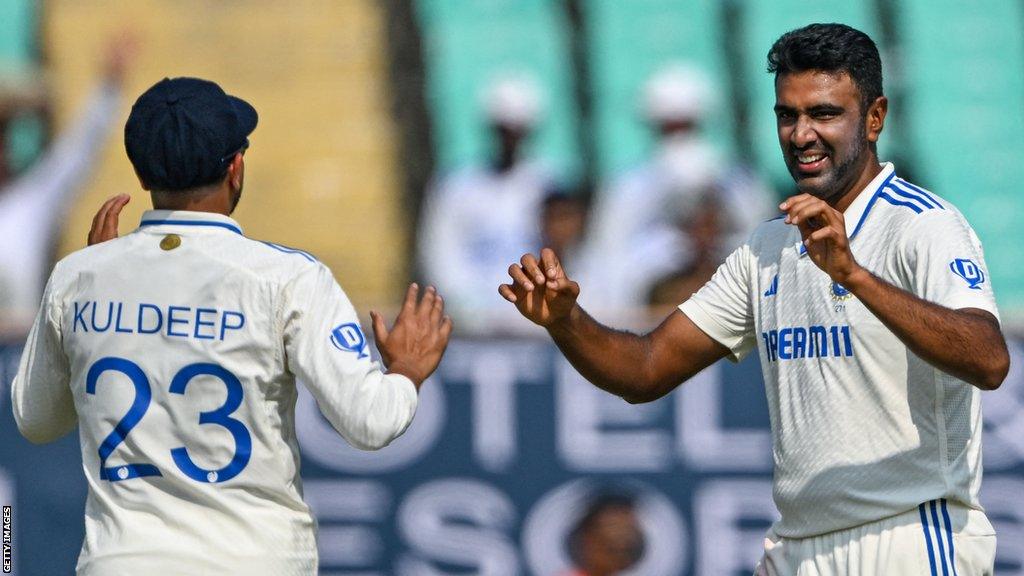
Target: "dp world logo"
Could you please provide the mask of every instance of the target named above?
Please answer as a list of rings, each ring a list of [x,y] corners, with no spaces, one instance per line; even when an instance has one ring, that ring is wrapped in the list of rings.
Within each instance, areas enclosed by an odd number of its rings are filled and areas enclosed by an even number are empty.
[[[356,353],[359,359],[369,356],[365,351],[366,345],[366,339],[361,329],[357,323],[346,323],[335,327],[332,331],[330,339],[332,344],[339,350]]]
[[[958,258],[949,263],[949,267],[952,272],[966,281],[971,289],[980,290],[980,286],[985,280],[985,275],[979,266],[969,259]]]

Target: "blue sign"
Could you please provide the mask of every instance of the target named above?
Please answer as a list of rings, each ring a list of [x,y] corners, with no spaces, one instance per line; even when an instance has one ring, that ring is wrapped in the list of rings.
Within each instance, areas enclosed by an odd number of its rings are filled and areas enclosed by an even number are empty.
[[[563,576],[571,566],[568,544],[572,530],[593,496],[609,489],[633,494],[645,542],[640,563],[626,574],[633,576],[749,576],[761,552],[766,528],[778,517],[772,499],[772,444],[763,386],[756,354],[737,364],[722,362],[707,369],[667,397],[651,404],[631,405],[586,383],[547,340],[453,341],[438,372],[423,385],[415,421],[406,433],[382,451],[364,452],[347,446],[319,412],[314,398],[301,387],[295,422],[301,451],[304,494],[318,520],[321,576],[393,576],[436,575]],[[3,387],[0,400],[0,500],[13,506],[15,575],[71,574],[83,539],[82,511],[86,493],[76,435],[46,446],[31,445],[16,432],[10,408],[9,389]],[[996,574],[1024,576],[1024,395],[1024,341],[1010,340],[1011,373],[999,391],[983,393],[985,475],[980,497],[999,535]],[[8,377],[19,355],[8,353]]]

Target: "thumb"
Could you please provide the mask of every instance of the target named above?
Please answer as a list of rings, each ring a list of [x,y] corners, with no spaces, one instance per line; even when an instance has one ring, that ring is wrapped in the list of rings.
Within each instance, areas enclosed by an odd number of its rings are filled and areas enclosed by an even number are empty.
[[[567,297],[576,298],[579,294],[579,284],[563,275],[555,279],[547,281],[545,286],[547,290],[545,295],[549,301],[558,297]]]
[[[375,311],[370,310],[370,314],[372,321],[372,327],[374,334],[375,341],[379,350],[384,345],[388,339],[389,333],[382,315]]]

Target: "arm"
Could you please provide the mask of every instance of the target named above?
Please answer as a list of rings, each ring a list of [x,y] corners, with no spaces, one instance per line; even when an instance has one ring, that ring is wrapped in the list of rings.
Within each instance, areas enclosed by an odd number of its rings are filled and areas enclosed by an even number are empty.
[[[953,310],[925,300],[886,282],[863,268],[859,268],[854,274],[839,282],[858,298],[870,310],[914,353],[937,368],[984,390],[997,389],[1008,373],[1009,357],[1005,341],[996,318],[988,311],[975,308]]]
[[[30,197],[50,213],[59,214],[53,207],[66,201],[80,189],[82,182],[94,165],[115,122],[121,100],[122,86],[126,71],[134,57],[135,47],[133,38],[125,37],[110,41],[103,63],[103,78],[71,125],[64,129],[48,147],[36,162],[19,180],[18,192]]]
[[[788,214],[786,222],[798,226],[812,261],[836,282],[841,284],[853,294],[914,353],[937,368],[984,390],[997,389],[1009,371],[1009,354],[997,319],[991,312],[973,307],[953,309],[925,299],[886,282],[859,265],[850,251],[843,215],[821,200],[808,195],[799,195],[788,199],[780,206]],[[926,239],[930,242],[943,242],[939,237]],[[950,237],[956,231],[948,229],[945,234]]]
[[[553,251],[546,248],[541,252],[541,263],[532,254],[525,255],[519,264],[512,265],[509,272],[513,282],[498,288],[504,298],[513,303],[526,318],[547,329],[556,344],[574,367],[586,378],[597,386],[634,403],[652,401],[667,394],[684,381],[728,354],[730,350],[702,331],[682,312],[674,312],[657,329],[643,336],[610,329],[595,321],[576,302],[579,292],[579,285],[567,277]]]
[[[19,430],[23,436],[33,443],[45,443],[57,440],[72,430],[77,423],[77,416],[71,391],[69,386],[70,374],[68,362],[62,348],[59,315],[50,299],[50,288],[45,297],[23,351],[18,372],[12,384],[11,392],[13,412]]]

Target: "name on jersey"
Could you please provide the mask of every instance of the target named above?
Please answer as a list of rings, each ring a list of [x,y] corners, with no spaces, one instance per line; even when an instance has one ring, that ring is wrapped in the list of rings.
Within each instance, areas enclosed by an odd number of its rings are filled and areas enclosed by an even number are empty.
[[[74,301],[72,311],[72,333],[97,333],[114,332],[128,334],[161,334],[172,337],[189,338],[204,340],[223,340],[244,327],[246,322],[245,315],[241,312],[208,307],[166,306],[147,303],[132,304],[110,301],[104,302],[88,301]]]
[[[762,332],[762,337],[769,362],[784,361],[807,358],[840,357],[852,357],[854,353],[849,325],[831,326],[814,325],[807,327],[789,327]]]

